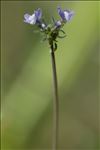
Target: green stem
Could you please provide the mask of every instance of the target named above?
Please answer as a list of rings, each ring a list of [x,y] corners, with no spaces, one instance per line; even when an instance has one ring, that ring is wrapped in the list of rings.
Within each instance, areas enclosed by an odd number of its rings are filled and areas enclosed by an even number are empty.
[[[58,144],[58,136],[59,128],[58,130],[59,126],[59,106],[58,91],[58,87],[57,78],[56,65],[55,58],[55,54],[53,46],[53,43],[51,46],[51,52],[50,50],[51,57],[52,67],[53,77],[53,81],[54,95],[53,111],[53,150],[57,150]]]

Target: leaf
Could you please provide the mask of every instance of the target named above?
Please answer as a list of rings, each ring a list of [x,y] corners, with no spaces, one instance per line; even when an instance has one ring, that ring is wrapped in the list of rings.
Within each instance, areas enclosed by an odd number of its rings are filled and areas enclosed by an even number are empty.
[[[64,34],[66,34],[62,29],[58,30],[60,31]]]
[[[67,35],[62,36],[58,35],[58,38],[65,38]]]
[[[53,16],[52,15],[52,20],[55,25],[55,20]]]

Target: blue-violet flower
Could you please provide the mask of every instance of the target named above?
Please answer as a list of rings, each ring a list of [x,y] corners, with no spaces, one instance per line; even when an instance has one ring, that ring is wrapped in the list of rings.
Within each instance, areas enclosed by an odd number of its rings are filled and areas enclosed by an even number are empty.
[[[58,8],[58,12],[63,21],[69,21],[72,17],[74,14],[74,12],[69,10],[62,10],[59,6]]]
[[[42,12],[40,8],[37,9],[37,11],[36,9],[32,15],[26,14],[24,16],[24,20],[25,18],[24,22],[31,24],[35,24],[40,22],[42,16]]]

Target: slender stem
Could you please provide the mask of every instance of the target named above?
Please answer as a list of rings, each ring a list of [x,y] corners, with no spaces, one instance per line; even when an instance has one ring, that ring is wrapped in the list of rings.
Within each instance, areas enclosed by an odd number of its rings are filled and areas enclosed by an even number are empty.
[[[58,144],[58,136],[59,128],[58,130],[59,126],[59,106],[58,91],[58,87],[57,78],[56,65],[55,58],[55,54],[54,49],[52,44],[51,46],[51,52],[50,50],[51,56],[52,68],[53,76],[53,80],[54,92],[54,96],[53,111],[53,150],[57,150]]]

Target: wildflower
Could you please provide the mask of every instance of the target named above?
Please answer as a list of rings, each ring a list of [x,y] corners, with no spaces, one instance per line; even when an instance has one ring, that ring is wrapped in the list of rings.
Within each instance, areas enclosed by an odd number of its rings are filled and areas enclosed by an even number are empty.
[[[57,137],[59,130],[58,132],[59,118],[58,120],[59,116],[59,105],[58,88],[57,78],[56,65],[55,56],[55,52],[57,49],[57,38],[62,38],[66,37],[66,33],[62,30],[62,28],[66,22],[70,20],[72,17],[74,13],[72,12],[74,11],[64,10],[63,12],[59,6],[58,11],[59,14],[62,19],[60,20],[55,21],[54,17],[52,17],[53,24],[47,24],[43,18],[42,17],[42,12],[40,8],[36,9],[32,15],[26,14],[24,16],[24,20],[25,18],[24,22],[34,25],[36,24],[38,28],[41,32],[42,34],[43,32],[44,39],[43,37],[43,41],[48,40],[49,45],[51,50],[50,50],[52,65],[53,79],[54,85],[53,83],[54,87],[54,99],[55,97],[54,101],[55,105],[54,103],[54,131],[53,138],[54,140],[53,145],[53,149],[57,150],[58,144],[58,135]],[[62,34],[64,35],[59,35]]]
[[[42,16],[42,12],[40,8],[39,8],[35,11],[34,12],[32,15],[26,14],[24,16],[24,20],[25,18],[24,22],[31,24],[41,23],[40,22]]]
[[[66,33],[64,32],[62,28],[63,28],[64,24],[71,19],[74,13],[73,11],[67,10],[62,10],[59,6],[58,11],[58,12],[61,18],[61,20],[55,20],[53,16],[52,18],[53,24],[47,24],[43,18],[42,17],[42,12],[40,8],[37,9],[37,11],[36,9],[32,15],[26,14],[24,16],[24,22],[29,24],[36,25],[40,31],[42,34],[43,32],[43,41],[46,40],[48,40],[49,44],[49,45],[54,47],[54,52],[57,48],[57,38],[62,38],[66,37]]]
[[[69,21],[72,17],[74,14],[74,12],[69,10],[62,10],[59,6],[58,8],[58,12],[63,21]]]

